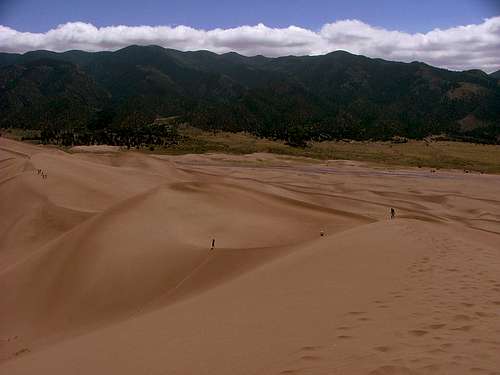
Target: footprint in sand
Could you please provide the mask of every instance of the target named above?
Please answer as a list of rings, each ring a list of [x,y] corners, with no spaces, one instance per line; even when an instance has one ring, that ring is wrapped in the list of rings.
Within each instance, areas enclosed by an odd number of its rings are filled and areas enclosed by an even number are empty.
[[[312,355],[303,355],[302,357],[301,355],[301,360],[310,361],[316,361],[321,360],[321,357]]]
[[[391,351],[392,349],[391,347],[387,346],[379,346],[372,348],[377,351],[385,353]]]
[[[455,315],[453,318],[454,321],[471,321],[472,319],[472,318],[466,315],[462,314],[457,314],[459,315]]]
[[[352,328],[353,327],[345,326],[340,326],[342,327],[338,327],[337,330],[348,330]]]
[[[436,364],[429,364],[431,365],[427,365],[420,368],[420,370],[424,370],[422,371],[427,374],[428,373],[439,373],[440,369],[441,371],[441,366]]]
[[[447,352],[441,348],[434,348],[436,349],[431,349],[426,351],[427,353],[435,355],[440,354],[446,354]]]
[[[304,346],[299,350],[303,351],[307,351],[307,352],[311,351],[315,351],[322,348],[321,346]]]
[[[472,303],[467,303],[463,302],[460,304],[466,307],[472,307],[476,305]]]
[[[401,366],[385,365],[377,368],[369,373],[369,375],[412,375],[415,373],[408,368],[403,366]]]
[[[15,355],[13,356],[17,356],[16,357],[30,352],[31,351],[27,348],[23,348],[23,349],[19,350],[13,354]]]
[[[480,317],[488,318],[491,317],[495,317],[496,315],[497,314],[493,313],[477,312],[475,312],[476,315]]]
[[[474,326],[469,325],[463,326],[451,329],[451,330],[456,331],[460,331],[467,332],[471,330],[471,329],[475,327]]]
[[[411,335],[419,337],[427,334],[428,332],[429,331],[421,330],[412,330],[408,331]]]

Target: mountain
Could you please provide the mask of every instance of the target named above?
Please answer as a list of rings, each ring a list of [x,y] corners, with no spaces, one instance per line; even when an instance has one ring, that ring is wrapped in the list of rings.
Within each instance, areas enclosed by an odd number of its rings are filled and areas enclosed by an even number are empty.
[[[490,77],[492,77],[498,79],[500,79],[500,70],[497,71],[492,73],[491,72]]]
[[[39,59],[20,64],[10,65],[0,68],[0,113],[2,113],[2,123],[8,126],[35,128],[46,126],[63,127],[79,125],[85,125],[91,113],[109,98],[109,94],[97,85],[91,77],[77,68],[74,64],[64,61],[49,59]]]
[[[478,70],[455,72],[433,67],[420,62],[404,63],[369,58],[339,51],[320,56],[290,56],[271,58],[262,56],[246,57],[233,52],[219,55],[208,51],[185,52],[153,46],[130,46],[114,52],[96,52],[70,51],[62,53],[35,51],[24,54],[0,54],[0,127],[51,128],[51,130],[99,127],[113,128],[127,126],[137,127],[153,122],[156,117],[177,117],[203,129],[245,130],[261,136],[285,139],[389,139],[395,135],[416,138],[445,133],[463,139],[490,142],[500,142],[500,87],[494,77]],[[101,122],[103,112],[107,121]]]

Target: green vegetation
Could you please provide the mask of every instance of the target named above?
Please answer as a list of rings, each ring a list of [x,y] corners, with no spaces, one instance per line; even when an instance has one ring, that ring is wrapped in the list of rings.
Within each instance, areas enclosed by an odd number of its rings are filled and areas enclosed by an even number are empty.
[[[443,169],[460,169],[488,173],[500,173],[500,146],[446,141],[434,141],[430,140],[401,142],[345,141],[339,141],[309,142],[307,146],[302,148],[288,146],[284,141],[274,141],[256,137],[248,133],[210,132],[190,127],[180,127],[181,138],[178,144],[165,148],[158,148],[153,152],[169,154],[208,153],[246,154],[263,152],[324,160],[352,160],[370,162],[386,165],[420,167]]]
[[[406,143],[378,142],[352,141],[345,142],[341,141],[311,142],[304,148],[299,148],[288,146],[283,142],[260,139],[248,134],[222,132],[217,134],[196,131],[196,136],[189,135],[184,141],[172,148],[163,150],[163,152],[172,154],[189,153],[220,152],[238,154],[245,154],[257,152],[267,152],[276,154],[298,156],[327,160],[353,160],[377,163],[386,165],[437,168],[444,169],[461,169],[489,173],[500,173],[500,146],[444,141],[410,141]]]
[[[111,124],[101,127],[87,127],[75,128],[71,130],[56,130],[49,128],[42,129],[40,133],[40,142],[44,144],[54,144],[68,147],[75,145],[88,145],[103,144],[117,146],[124,146],[128,148],[135,147],[135,148],[148,147],[152,149],[156,146],[161,146],[165,147],[177,144],[179,140],[179,136],[176,125],[168,123],[161,119],[158,119],[152,123],[139,126],[114,126]]]
[[[265,138],[284,141],[293,146],[302,147],[309,141],[329,141],[346,139],[387,141],[397,136],[420,140],[430,135],[445,134],[453,139],[487,143],[500,143],[500,86],[497,79],[480,71],[454,72],[436,68],[417,62],[407,64],[368,58],[338,51],[321,56],[267,58],[262,56],[246,57],[233,53],[219,55],[205,51],[183,52],[152,46],[145,47],[131,46],[114,52],[91,53],[79,51],[60,53],[37,51],[24,54],[0,54],[0,128],[23,128],[43,131],[43,141],[68,145],[101,142],[130,146],[152,142],[156,147],[170,141],[167,136],[155,134],[156,129],[149,126],[158,118],[176,117],[175,123],[185,123],[210,131],[246,132]]]
[[[496,73],[490,76],[480,71],[452,72],[416,62],[408,64],[367,58],[339,51],[322,56],[267,58],[262,56],[246,57],[233,53],[219,55],[205,51],[183,52],[152,46],[146,47],[131,46],[115,52],[90,53],[79,51],[60,53],[37,51],[21,55],[0,53],[0,129],[13,129],[7,135],[21,140],[52,144],[68,149],[74,145],[109,144],[148,152],[176,154],[214,152],[244,154],[259,152],[308,157],[316,159],[343,159],[367,161],[393,165],[451,168],[500,173],[499,147],[457,142],[421,141],[431,136],[443,134],[443,139],[495,144],[500,142],[500,87]]]
[[[136,150],[147,153],[176,155],[187,154],[218,153],[234,154],[269,153],[287,156],[311,158],[301,160],[313,162],[317,160],[352,160],[368,162],[388,166],[400,166],[421,167],[441,169],[457,169],[488,173],[500,173],[500,146],[436,140],[408,141],[398,139],[388,142],[360,141],[336,141],[310,142],[304,147],[292,147],[283,141],[260,138],[248,133],[236,133],[217,131],[206,131],[188,126],[182,125],[177,127],[176,136],[176,142],[162,145],[143,144],[138,147],[131,146]],[[37,135],[33,131],[18,129],[3,130],[3,136],[19,140],[31,140]],[[69,150],[66,146],[63,150]]]

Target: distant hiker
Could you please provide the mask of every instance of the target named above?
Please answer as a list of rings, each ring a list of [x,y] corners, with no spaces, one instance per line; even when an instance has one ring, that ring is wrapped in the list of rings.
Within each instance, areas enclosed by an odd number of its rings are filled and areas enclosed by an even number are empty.
[[[395,218],[395,210],[396,209],[392,208],[390,210],[390,218],[393,219]]]
[[[324,236],[324,232],[322,228],[320,231],[320,236],[323,237]]]
[[[212,241],[211,249],[212,251],[215,247],[215,238],[213,238]]]

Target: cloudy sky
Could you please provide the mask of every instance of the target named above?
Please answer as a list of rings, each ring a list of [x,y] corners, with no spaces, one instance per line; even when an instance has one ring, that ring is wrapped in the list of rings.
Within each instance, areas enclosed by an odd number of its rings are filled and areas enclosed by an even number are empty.
[[[58,0],[0,0],[0,52],[23,52],[39,49],[58,51],[77,49],[92,51],[117,49],[132,44],[154,44],[182,50],[209,50],[219,53],[234,51],[246,55],[262,54],[268,56],[324,54],[339,49],[369,56],[401,61],[423,61],[432,65],[458,70],[478,68],[490,72],[500,69],[500,0],[350,0],[346,1],[322,0],[217,0],[189,0],[177,1],[155,0],[90,0],[82,1]]]

